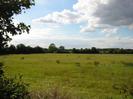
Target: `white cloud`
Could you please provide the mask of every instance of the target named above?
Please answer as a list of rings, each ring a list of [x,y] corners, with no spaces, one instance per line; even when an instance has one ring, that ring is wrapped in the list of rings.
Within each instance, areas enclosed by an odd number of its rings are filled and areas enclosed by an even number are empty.
[[[114,29],[112,30],[112,26],[117,26],[115,27],[119,28],[122,26],[128,27],[128,28],[132,29],[133,19],[133,1],[131,0],[78,0],[78,2],[77,3],[73,5],[73,10],[66,10],[66,9],[60,12],[54,12],[43,17],[38,19],[33,20],[33,21],[43,23],[50,23],[67,24],[85,22],[87,26],[81,28],[81,32],[91,32],[98,28],[102,29],[102,31],[104,31],[106,30],[107,32],[110,31],[114,32]],[[111,29],[109,29],[110,27]],[[116,29],[115,30],[116,32]]]
[[[79,15],[75,12],[73,12],[68,10],[64,10],[61,12],[54,12],[51,14],[49,14],[41,18],[33,20],[33,22],[46,23],[50,23],[57,24],[55,23],[60,24],[67,24],[74,23],[78,23],[78,21]]]
[[[57,44],[62,44],[67,45],[70,47],[90,47],[95,46],[100,48],[101,47],[114,47],[129,48],[133,48],[132,42],[133,42],[132,36],[131,38],[121,37],[120,39],[117,34],[118,30],[122,27],[126,27],[130,29],[133,29],[133,0],[78,0],[76,4],[73,5],[73,9],[71,10],[64,9],[63,11],[59,12],[54,12],[47,15],[43,17],[36,19],[33,20],[34,24],[39,23],[45,24],[50,27],[46,29],[36,29],[32,30],[31,34],[35,34],[33,35],[28,36],[28,38],[32,45],[39,45],[43,46],[43,43],[48,46],[48,44],[56,41]],[[81,25],[81,27],[79,26],[81,28],[80,32],[92,32],[98,29],[99,30],[105,35],[102,37],[97,38],[97,39],[89,37],[85,37],[81,35],[76,35],[78,36],[73,35],[59,34],[55,32],[58,30],[55,30],[54,26],[58,28],[63,25],[68,24],[74,24],[72,23]],[[39,39],[40,40],[35,40],[36,44],[32,44],[35,37]],[[27,40],[22,40],[25,41]]]
[[[34,29],[32,29],[30,34],[25,34],[14,36],[12,41],[11,42],[11,43],[16,45],[17,44],[23,43],[23,44],[27,45],[27,44],[31,46],[36,46],[38,45],[42,47],[48,47],[50,43],[54,43],[58,46],[63,45],[67,48],[75,48],[73,47],[80,48],[89,48],[94,46],[100,48],[106,48],[113,47],[117,48],[115,47],[124,48],[133,48],[132,41],[133,43],[133,38],[129,37],[121,37],[121,38],[115,35],[116,36],[110,36],[99,38],[94,38],[85,36],[81,34],[75,35],[70,34],[72,35],[70,35],[57,33],[55,32],[56,30],[49,28],[42,29],[38,28]]]
[[[89,41],[91,42],[89,42],[91,46],[96,46],[98,48],[133,48],[132,41],[133,43],[133,39],[129,37],[124,37],[120,38],[116,36],[112,36],[112,37],[101,38],[92,40]]]
[[[111,28],[107,28],[103,29],[103,31],[101,32],[106,33],[115,33],[116,34],[118,30],[119,29],[114,27],[114,28],[109,27]]]
[[[131,29],[132,28],[133,20],[133,1],[131,0],[78,0],[78,4],[77,2],[73,7],[75,11],[76,10],[79,13],[84,16],[86,16],[85,20],[89,22],[86,24],[89,24],[88,29],[85,27],[85,30],[89,30],[84,32],[89,32],[93,29],[91,28],[89,27],[91,26],[95,27],[95,29],[99,28],[99,26],[103,26],[104,24],[104,27],[100,27],[101,29],[105,29],[101,31],[104,31],[108,29],[111,33],[112,27],[113,26],[115,26],[121,28],[119,27],[123,26],[127,27]],[[113,30],[112,32],[114,32],[114,28]],[[92,25],[96,25],[94,26]],[[109,29],[110,27],[111,29]]]
[[[80,32],[94,32],[95,31],[95,27],[89,25],[87,26],[82,26]]]
[[[71,35],[57,33],[55,32],[56,30],[49,28],[42,29],[38,28],[34,29],[32,29],[30,33],[31,34],[25,34],[14,36],[12,42],[11,40],[11,44],[15,44],[16,45],[22,43],[26,45],[27,45],[27,41],[28,43],[28,45],[32,46],[36,46],[38,45],[42,47],[48,47],[50,43],[54,43],[58,45],[58,46],[63,45],[64,45],[68,48],[79,47],[77,48],[88,46],[89,48],[89,44],[87,43],[88,41],[88,39],[86,39],[83,37],[79,35],[75,36],[76,35],[73,35],[69,36]]]

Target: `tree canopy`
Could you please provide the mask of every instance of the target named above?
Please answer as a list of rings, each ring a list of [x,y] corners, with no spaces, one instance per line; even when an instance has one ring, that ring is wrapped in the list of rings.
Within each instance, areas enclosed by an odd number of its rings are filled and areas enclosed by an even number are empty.
[[[29,33],[30,27],[29,25],[26,25],[22,22],[21,22],[17,24],[16,25],[13,21],[14,17],[14,15],[22,14],[21,13],[27,9],[31,8],[32,5],[34,5],[34,0],[0,0],[0,49],[7,45],[7,43],[11,40],[11,36],[12,36],[24,33]]]
[[[50,44],[48,50],[49,48],[49,52],[53,53],[57,51],[57,48],[55,44],[53,43]]]

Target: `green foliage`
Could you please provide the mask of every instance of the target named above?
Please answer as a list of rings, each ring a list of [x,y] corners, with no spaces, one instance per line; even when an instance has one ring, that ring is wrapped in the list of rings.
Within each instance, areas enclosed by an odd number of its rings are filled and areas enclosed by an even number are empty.
[[[75,48],[71,49],[65,49],[65,47],[64,46],[56,47],[57,46],[53,43],[49,45],[49,48],[45,48],[38,46],[35,47],[27,46],[23,44],[19,44],[16,46],[13,45],[7,46],[6,47],[1,49],[0,52],[0,54],[26,54],[41,53],[71,53],[86,54],[133,54],[133,49],[121,49],[120,48],[114,49],[116,48],[109,49],[111,48],[105,49],[98,49],[94,47],[93,47],[90,49],[87,48],[83,49],[84,48],[78,49]],[[125,52],[117,51],[119,50],[123,50]]]
[[[9,78],[5,77],[3,69],[3,63],[0,63],[0,99],[27,99],[30,97],[28,95],[29,93],[27,89],[27,87],[28,85],[22,81],[22,76],[17,77],[19,78],[14,77],[16,78]]]
[[[3,68],[3,64],[4,63],[0,62],[0,79],[2,77],[4,73]]]
[[[60,60],[56,60],[56,63],[59,64],[60,64]]]
[[[66,51],[65,47],[64,46],[60,46],[58,49],[58,53],[65,53]]]
[[[28,93],[29,95],[27,88],[27,83],[26,85],[23,81],[22,83],[21,75],[19,78],[10,78],[2,77],[0,80],[0,99],[24,99],[28,98]]]
[[[99,53],[98,49],[96,47],[92,47],[91,50],[92,53]]]
[[[33,4],[34,6],[34,0],[0,0],[0,49],[2,49],[7,43],[7,42],[11,40],[11,39],[10,35],[15,36],[13,35],[21,34],[25,32],[29,33],[30,26],[28,24],[28,26],[26,25],[22,22],[16,25],[14,24],[13,20],[13,16],[19,14],[20,14],[27,9],[29,9]]]
[[[26,58],[22,57],[21,56],[21,60],[24,60]]]
[[[54,53],[57,52],[57,48],[55,44],[53,43],[50,44],[48,49],[50,53]]]

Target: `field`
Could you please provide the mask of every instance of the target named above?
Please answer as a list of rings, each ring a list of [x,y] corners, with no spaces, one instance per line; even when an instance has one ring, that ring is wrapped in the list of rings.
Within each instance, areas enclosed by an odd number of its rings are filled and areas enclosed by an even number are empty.
[[[30,55],[12,55],[0,56],[0,61],[4,62],[5,66],[6,75],[11,77],[15,75],[22,74],[23,76],[23,80],[30,85],[29,90],[33,91],[44,91],[50,88],[54,87],[58,87],[72,94],[81,98],[82,99],[127,99],[125,98],[121,98],[127,95],[128,97],[131,93],[131,89],[133,93],[133,55],[120,55],[102,54],[104,55],[96,54],[32,54]],[[126,91],[124,89],[125,87]]]

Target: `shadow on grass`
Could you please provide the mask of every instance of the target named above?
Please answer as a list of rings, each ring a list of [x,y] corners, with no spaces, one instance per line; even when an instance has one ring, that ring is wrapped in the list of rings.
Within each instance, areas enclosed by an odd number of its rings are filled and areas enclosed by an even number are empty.
[[[126,66],[130,66],[133,67],[133,62],[121,62],[122,64]]]

